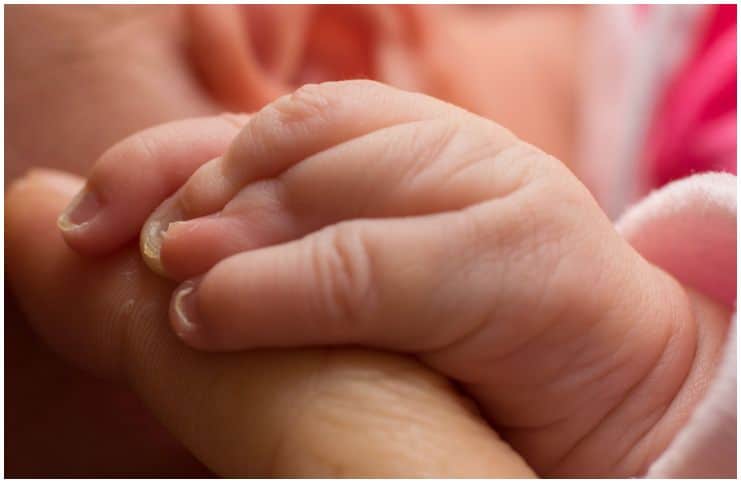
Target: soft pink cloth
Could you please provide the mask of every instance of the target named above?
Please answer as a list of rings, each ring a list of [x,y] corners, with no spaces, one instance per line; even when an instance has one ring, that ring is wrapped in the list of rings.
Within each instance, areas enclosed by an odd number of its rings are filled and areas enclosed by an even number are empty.
[[[650,195],[622,216],[618,224],[620,230],[636,249],[645,258],[670,273],[681,282],[729,306],[734,306],[736,296],[736,176],[717,172],[692,176],[680,181],[671,183]]]
[[[735,309],[736,299],[736,176],[722,173],[709,173],[696,175],[668,184],[631,208],[617,223],[618,231],[649,261],[665,270],[683,283]],[[650,467],[647,477],[736,477],[736,323],[734,315],[726,344],[723,361],[707,393],[688,422],[668,448]]]
[[[674,276],[678,281],[736,310],[736,176],[712,171],[736,172],[736,5],[722,6],[653,5],[641,8],[611,5],[592,8],[583,92],[579,147],[580,175],[610,217],[615,217],[633,202],[616,227],[644,258]],[[664,453],[650,467],[646,477],[734,477],[736,473],[736,319],[734,315],[725,346],[723,360],[712,383],[690,419]]]
[[[643,174],[649,188],[654,188],[696,172],[721,171],[736,173],[736,89],[737,85],[736,60],[736,5],[714,5],[706,7],[701,19],[702,24],[690,50],[690,54],[671,77],[654,113],[652,125],[648,131],[646,157],[644,165],[649,170]]]
[[[736,172],[736,5],[653,5],[641,7],[622,5],[601,5],[588,8],[585,53],[579,109],[579,136],[575,156],[579,176],[588,186],[606,213],[613,219],[650,191],[672,180],[700,172],[715,171]]]
[[[647,140],[642,177],[651,188],[692,174],[713,171],[736,173],[737,150],[736,143],[736,5],[711,6],[706,10],[705,21],[691,54],[670,81],[654,117]],[[713,173],[692,176],[669,184],[652,194],[626,213],[618,223],[618,229],[646,259],[670,273],[681,282],[734,309],[737,295],[736,220],[736,177],[726,174]],[[647,477],[735,477],[737,473],[737,375],[736,318],[734,314],[725,347],[723,358],[713,382],[688,422],[667,449],[650,467]]]

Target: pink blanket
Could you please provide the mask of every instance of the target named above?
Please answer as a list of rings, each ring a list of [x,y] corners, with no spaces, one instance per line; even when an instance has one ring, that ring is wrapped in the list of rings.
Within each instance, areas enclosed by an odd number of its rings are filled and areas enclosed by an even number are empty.
[[[662,268],[683,283],[734,309],[736,302],[736,176],[725,173],[709,173],[695,175],[673,182],[658,190],[630,209],[617,223],[617,228],[634,247],[649,261]],[[725,348],[723,361],[709,390],[686,425],[668,448],[649,469],[647,477],[736,477],[736,318],[734,314]]]
[[[736,5],[654,5],[643,8],[614,5],[594,8],[591,25],[592,39],[583,99],[580,155],[581,175],[609,216],[615,216],[634,203],[617,222],[617,228],[644,258],[673,275],[677,280],[736,311],[737,286],[736,227]],[[711,385],[684,428],[646,473],[648,477],[736,477],[736,316],[732,316],[721,365]]]

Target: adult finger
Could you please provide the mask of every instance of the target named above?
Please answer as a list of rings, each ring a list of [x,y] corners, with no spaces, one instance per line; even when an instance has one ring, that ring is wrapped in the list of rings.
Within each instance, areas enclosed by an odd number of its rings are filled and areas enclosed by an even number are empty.
[[[8,279],[36,330],[62,355],[97,373],[126,379],[169,430],[211,469],[222,475],[373,476],[504,476],[533,475],[519,460],[447,382],[411,360],[367,351],[267,351],[221,355],[194,352],[180,343],[164,323],[172,285],[147,271],[133,248],[96,261],[80,259],[64,243],[56,228],[56,217],[80,185],[80,180],[39,172],[16,183],[6,195],[5,224]]]

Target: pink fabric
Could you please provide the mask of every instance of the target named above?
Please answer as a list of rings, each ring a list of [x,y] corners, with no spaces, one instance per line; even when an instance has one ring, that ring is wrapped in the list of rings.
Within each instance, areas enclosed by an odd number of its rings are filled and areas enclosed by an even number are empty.
[[[737,324],[735,316],[728,334],[729,340],[724,356],[714,380],[704,399],[695,410],[688,423],[677,436],[670,446],[649,469],[647,478],[733,478],[737,477],[736,446],[737,436],[736,432],[737,424],[736,410],[737,404],[736,370],[737,366],[737,355],[736,338]]]
[[[630,205],[664,182],[656,182],[651,174],[655,166],[674,159],[679,161],[677,142],[687,136],[676,137],[675,114],[664,111],[677,104],[669,86],[677,83],[681,73],[694,71],[686,67],[700,50],[699,46],[707,29],[709,14],[715,7],[702,5],[600,5],[589,8],[584,30],[589,39],[585,46],[579,104],[579,136],[575,154],[579,177],[585,182],[607,214],[614,219]],[[716,146],[717,137],[703,136],[708,139]],[[695,137],[699,137],[699,131],[687,131]],[[647,140],[651,140],[651,148],[647,154]],[[702,146],[707,147],[710,141],[703,142]]]
[[[736,146],[736,5],[697,7],[696,23],[680,23],[689,6],[659,6],[634,10],[650,35],[639,36],[640,30],[623,29],[607,39],[623,47],[622,56],[606,55],[607,47],[601,44],[594,59],[610,59],[588,71],[592,76],[585,88],[582,150],[583,170],[582,177],[611,217],[620,212],[630,202],[650,190],[659,188],[627,211],[615,226],[644,258],[668,272],[684,284],[736,310],[736,176]],[[647,477],[736,477],[736,319],[734,315],[717,375],[689,420],[663,454],[649,467]],[[603,7],[605,15],[596,17],[595,39],[621,18],[619,7]],[[673,46],[684,39],[687,43],[676,63],[667,67],[666,75],[640,75],[658,70]],[[654,58],[641,53],[658,51]]]
[[[731,307],[736,305],[736,176],[723,173],[707,173],[692,176],[669,184],[652,194],[629,210],[616,225],[618,230],[644,258],[670,273],[683,283]],[[665,452],[651,465],[647,477],[736,477],[736,322],[734,317],[726,344],[724,357],[717,374],[707,393],[688,422]]]
[[[697,175],[672,183],[653,193],[627,212],[618,223],[617,227],[643,257],[670,273],[681,282],[729,306],[734,306],[736,296],[736,176],[724,173],[708,173]]]
[[[692,53],[670,82],[655,113],[647,140],[646,179],[651,189],[696,172],[717,171],[736,172],[736,5],[719,5],[706,7],[705,26],[696,42]]]

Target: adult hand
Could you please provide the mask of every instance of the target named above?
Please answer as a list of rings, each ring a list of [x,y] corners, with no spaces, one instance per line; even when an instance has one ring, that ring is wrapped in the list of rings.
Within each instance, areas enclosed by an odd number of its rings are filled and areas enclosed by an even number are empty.
[[[200,353],[187,348],[170,332],[167,322],[168,303],[173,285],[145,269],[133,245],[103,259],[83,260],[67,247],[56,228],[57,216],[83,184],[77,177],[39,170],[14,184],[5,195],[6,275],[22,309],[37,332],[66,359],[105,378],[123,381],[130,385],[168,430],[211,470],[224,476],[342,476],[533,476],[522,460],[489,428],[470,404],[446,381],[410,359],[361,350],[333,350],[261,351],[221,355]]]

